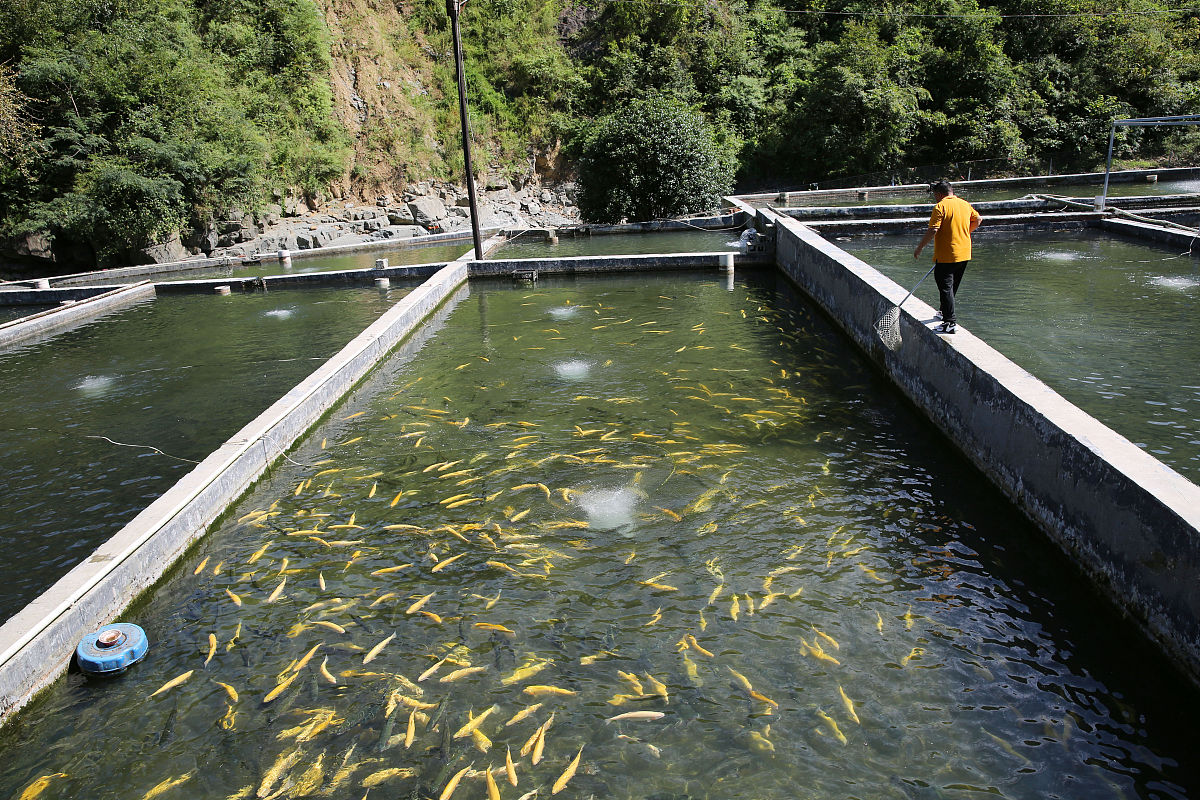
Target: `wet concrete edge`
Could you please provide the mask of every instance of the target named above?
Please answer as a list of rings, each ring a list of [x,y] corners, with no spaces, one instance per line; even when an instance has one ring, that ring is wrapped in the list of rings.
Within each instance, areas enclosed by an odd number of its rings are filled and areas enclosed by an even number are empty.
[[[156,296],[154,287],[148,281],[112,289],[77,300],[73,298],[71,304],[50,309],[0,325],[0,350],[36,338],[44,338],[52,334],[56,334],[110,312]],[[54,292],[50,290],[30,290],[36,292]]]
[[[905,289],[800,223],[764,212],[777,226],[777,263],[787,276],[820,305],[897,386],[1121,608],[1199,685],[1200,681],[1200,488],[1080,409],[961,326],[956,336],[941,336],[933,332],[934,309],[915,297],[905,303],[900,322],[904,343],[895,353],[884,348],[872,323],[907,294]]]
[[[207,528],[260,477],[282,454],[405,338],[417,331],[417,339],[431,335],[435,325],[422,324],[440,308],[439,317],[445,315],[466,293],[467,261],[456,261],[444,268],[383,315],[313,373],[222,445],[92,554],[0,628],[0,724],[67,670],[77,642],[87,633],[115,619],[138,596],[153,585]]]

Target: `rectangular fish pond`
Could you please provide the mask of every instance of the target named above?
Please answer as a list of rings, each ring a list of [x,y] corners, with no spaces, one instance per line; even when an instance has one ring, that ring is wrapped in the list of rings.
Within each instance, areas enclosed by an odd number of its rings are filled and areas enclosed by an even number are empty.
[[[0,495],[0,547],[7,556],[0,560],[0,618],[7,619],[80,561],[216,447],[313,370],[409,291],[398,287],[385,294],[372,290],[306,289],[226,296],[172,296],[144,302],[44,340],[0,353],[0,393],[5,399],[0,449],[4,454],[4,490]]]
[[[520,238],[497,247],[487,257],[492,260],[503,259],[551,258],[585,256],[715,252],[738,252],[741,228],[726,230],[655,231],[632,233],[581,235],[569,236],[564,230],[557,244],[531,238]]]
[[[146,660],[118,679],[60,679],[0,732],[0,793],[16,795],[35,787],[43,798],[485,797],[492,780],[503,798],[553,793],[582,798],[1147,798],[1196,796],[1200,789],[1192,732],[1198,697],[1079,577],[1074,569],[869,366],[823,316],[770,274],[727,285],[714,275],[542,279],[536,289],[476,280],[417,359],[388,361],[257,486],[124,619],[145,625],[152,646]]]
[[[903,205],[933,202],[929,191],[922,188],[870,191],[866,198],[858,198],[852,188],[843,195],[832,195],[824,193],[809,197],[803,192],[791,193],[786,203],[782,205],[773,199],[753,199],[750,204],[762,207],[768,205],[779,207],[838,207],[884,205]],[[1014,200],[1037,194],[1048,194],[1077,198],[1081,201],[1091,203],[1093,198],[1103,193],[1103,181],[1098,183],[1086,182],[1027,184],[1018,186],[978,187],[967,184],[955,185],[955,193],[972,202],[982,202]],[[1108,197],[1149,197],[1172,195],[1200,194],[1200,178],[1152,181],[1111,182],[1108,189]]]
[[[986,227],[976,234],[972,261],[967,270],[955,305],[959,322],[1074,403],[1195,482],[1200,481],[1200,322],[1195,312],[1200,294],[1200,257],[1181,255],[1175,249],[1093,230],[1021,233],[987,232]],[[873,266],[909,289],[931,265],[925,258],[916,262],[911,255],[918,236],[906,237],[870,235],[837,238],[834,243]],[[917,293],[936,309],[939,298],[931,277]]]
[[[298,257],[294,253],[290,266],[283,265],[276,258],[268,258],[259,263],[228,265],[136,276],[127,280],[149,280],[164,282],[216,278],[242,279],[269,276],[373,268],[377,259],[386,258],[391,266],[398,266],[436,263],[453,261],[474,247],[469,240],[415,247],[397,247],[390,249],[371,249]],[[89,283],[111,283],[113,279],[101,272],[65,282],[60,285],[85,285]]]

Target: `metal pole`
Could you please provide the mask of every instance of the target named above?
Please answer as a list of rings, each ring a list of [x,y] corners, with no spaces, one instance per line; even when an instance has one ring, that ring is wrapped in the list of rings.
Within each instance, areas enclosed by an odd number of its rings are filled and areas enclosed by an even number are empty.
[[[470,210],[475,259],[480,260],[484,257],[479,227],[479,218],[472,163],[466,94],[466,88],[459,22],[460,3],[456,0],[447,0],[447,10],[451,19],[457,78],[466,178]]]
[[[1107,193],[1108,190],[1115,136],[1116,121],[1114,120],[1110,128],[1110,133],[1106,163],[1105,178],[1101,201],[1099,210],[1103,211],[1106,209]]]

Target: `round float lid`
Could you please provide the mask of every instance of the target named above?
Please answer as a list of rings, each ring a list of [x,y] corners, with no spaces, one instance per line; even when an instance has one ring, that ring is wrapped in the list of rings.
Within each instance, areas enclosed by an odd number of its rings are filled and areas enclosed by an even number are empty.
[[[85,672],[96,674],[118,674],[143,658],[148,650],[148,640],[142,628],[133,623],[113,623],[84,638],[77,647],[76,654],[79,667]]]

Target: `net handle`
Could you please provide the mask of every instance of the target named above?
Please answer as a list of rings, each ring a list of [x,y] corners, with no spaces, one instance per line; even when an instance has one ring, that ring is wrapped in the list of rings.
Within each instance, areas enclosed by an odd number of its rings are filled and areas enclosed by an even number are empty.
[[[897,308],[901,307],[915,292],[924,281],[936,268],[937,264],[936,261],[929,270],[917,283],[897,306]]]

